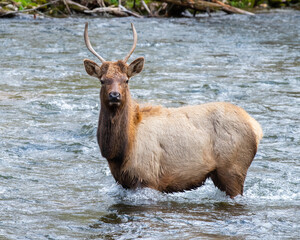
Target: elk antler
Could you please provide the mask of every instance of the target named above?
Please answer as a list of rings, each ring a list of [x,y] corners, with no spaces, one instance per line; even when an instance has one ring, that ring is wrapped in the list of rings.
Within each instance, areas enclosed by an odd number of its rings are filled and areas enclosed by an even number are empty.
[[[98,55],[91,45],[90,40],[89,42],[88,31],[88,23],[86,22],[85,26],[84,35],[85,43],[90,52],[94,54],[103,64],[106,61],[99,55]]]
[[[133,33],[133,41],[134,39],[133,45],[130,51],[124,59],[123,61],[126,63],[133,52],[135,50],[137,42],[137,34],[134,26],[132,22],[131,25]]]

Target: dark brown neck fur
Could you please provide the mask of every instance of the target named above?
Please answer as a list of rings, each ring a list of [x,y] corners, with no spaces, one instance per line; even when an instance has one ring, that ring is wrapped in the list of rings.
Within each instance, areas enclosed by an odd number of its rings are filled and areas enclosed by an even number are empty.
[[[98,143],[101,150],[102,156],[108,160],[112,173],[117,181],[119,181],[120,171],[122,164],[126,159],[132,147],[134,141],[135,135],[135,131],[137,124],[141,121],[141,116],[139,110],[139,105],[131,100],[129,90],[128,90],[125,103],[118,107],[114,108],[108,107],[107,108],[101,99],[101,108],[98,126],[97,137]]]

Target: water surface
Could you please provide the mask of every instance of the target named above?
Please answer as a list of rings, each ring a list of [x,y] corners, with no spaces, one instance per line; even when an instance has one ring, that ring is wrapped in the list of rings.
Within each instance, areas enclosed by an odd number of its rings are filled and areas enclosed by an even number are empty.
[[[276,13],[261,14],[254,17],[233,15],[193,19],[92,19],[7,19],[0,22],[0,213],[0,239],[223,239],[227,237],[235,239],[297,239],[300,235],[300,168],[299,163],[300,137],[300,15],[297,11],[284,11]],[[133,191],[123,189],[115,183],[110,173],[106,160],[101,157],[95,138],[99,109],[99,82],[85,73],[81,60],[88,58],[97,61],[86,49],[83,39],[83,28],[86,21],[90,22],[89,35],[94,48],[107,60],[116,60],[124,57],[132,46],[132,35],[129,22],[134,22],[138,33],[138,45],[130,61],[142,55],[146,58],[145,70],[130,81],[132,96],[142,103],[148,102],[169,107],[198,104],[215,101],[229,101],[244,108],[261,123],[264,133],[264,137],[246,178],[244,196],[239,196],[232,200],[216,189],[210,180],[202,188],[182,193],[164,194],[148,189]]]

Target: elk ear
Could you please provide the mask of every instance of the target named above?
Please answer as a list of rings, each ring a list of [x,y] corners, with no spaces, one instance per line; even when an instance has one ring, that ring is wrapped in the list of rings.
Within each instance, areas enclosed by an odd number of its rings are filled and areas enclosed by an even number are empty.
[[[100,78],[101,72],[100,68],[96,62],[95,64],[95,62],[88,59],[84,59],[84,64],[86,72],[91,76],[96,77]]]
[[[144,66],[144,61],[145,63],[144,57],[140,57],[136,59],[128,66],[127,76],[129,77],[129,78],[141,72]]]

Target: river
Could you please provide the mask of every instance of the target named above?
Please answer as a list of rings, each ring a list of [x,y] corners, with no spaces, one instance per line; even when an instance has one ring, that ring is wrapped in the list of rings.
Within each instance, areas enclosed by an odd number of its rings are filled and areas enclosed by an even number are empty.
[[[0,217],[0,239],[213,239],[297,239],[300,235],[300,42],[300,12],[289,10],[281,10],[254,16],[232,15],[217,15],[213,17],[170,19],[96,18],[40,19],[22,18],[0,19]],[[122,59],[132,46],[132,36],[130,22],[134,22],[138,35],[138,46],[129,61],[143,55],[146,60],[144,71],[130,80],[131,93],[139,102],[174,107],[216,101],[227,101],[241,106],[260,122],[264,131],[264,137],[246,178],[243,195],[232,200],[214,186],[210,179],[199,189],[182,193],[164,194],[150,189],[126,190],[116,184],[109,170],[106,160],[101,156],[96,140],[96,132],[99,110],[99,82],[86,74],[83,65],[84,57],[98,61],[85,47],[83,36],[84,22],[89,21],[89,36],[94,47],[105,59],[112,60]]]

